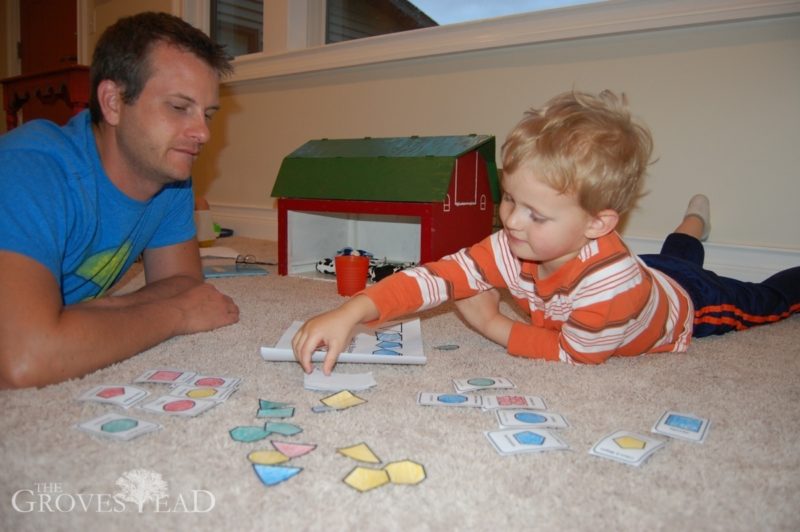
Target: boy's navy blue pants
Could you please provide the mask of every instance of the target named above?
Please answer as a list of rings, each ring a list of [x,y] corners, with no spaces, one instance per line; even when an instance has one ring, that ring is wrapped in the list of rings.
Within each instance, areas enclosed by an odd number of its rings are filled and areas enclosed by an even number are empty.
[[[646,264],[667,274],[686,290],[694,303],[695,311],[693,336],[700,337],[724,333],[734,330],[741,330],[758,325],[779,321],[800,310],[800,267],[791,268],[778,273],[759,283],[746,282],[720,276],[703,268],[704,248],[699,240],[691,236],[674,232],[667,237],[659,254],[641,255],[642,259]]]

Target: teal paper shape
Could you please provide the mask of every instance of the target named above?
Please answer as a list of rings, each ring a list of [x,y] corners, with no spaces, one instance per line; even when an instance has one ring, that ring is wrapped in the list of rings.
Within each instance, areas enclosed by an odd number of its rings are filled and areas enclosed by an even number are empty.
[[[301,472],[303,468],[280,466],[273,466],[261,464],[253,464],[254,471],[263,484],[267,486],[273,486],[291,478]]]
[[[281,418],[288,418],[293,417],[294,413],[294,407],[288,407],[284,408],[273,408],[259,409],[257,413],[257,417],[262,418],[268,417]]]
[[[291,405],[288,403],[278,402],[259,399],[259,410],[273,409],[284,408]]]
[[[269,433],[273,432],[288,436],[300,433],[302,429],[296,425],[288,423],[278,422],[267,422],[264,427],[264,430]]]
[[[236,441],[243,442],[254,442],[266,438],[271,432],[264,427],[252,426],[239,426],[229,431],[230,436]]]

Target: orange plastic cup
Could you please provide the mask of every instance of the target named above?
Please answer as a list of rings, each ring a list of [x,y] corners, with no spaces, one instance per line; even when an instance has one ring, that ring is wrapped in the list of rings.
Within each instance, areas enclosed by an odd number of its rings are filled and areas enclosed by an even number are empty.
[[[344,255],[335,257],[335,265],[337,288],[339,294],[343,296],[351,296],[364,289],[366,286],[369,264],[369,260],[366,256]]]

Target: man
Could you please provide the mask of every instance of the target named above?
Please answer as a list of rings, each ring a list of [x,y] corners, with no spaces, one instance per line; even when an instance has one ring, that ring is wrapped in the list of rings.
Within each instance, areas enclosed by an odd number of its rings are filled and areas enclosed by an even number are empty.
[[[32,121],[0,137],[0,328],[0,388],[40,386],[81,376],[132,356],[173,336],[210,330],[237,322],[240,311],[231,299],[203,281],[193,219],[193,198],[190,175],[192,163],[209,137],[208,122],[218,108],[218,80],[232,70],[226,54],[204,34],[178,18],[162,13],[144,13],[119,20],[98,41],[91,68],[92,90],[90,109],[76,116],[63,128],[46,121]],[[142,254],[147,286],[126,296],[102,297]]]

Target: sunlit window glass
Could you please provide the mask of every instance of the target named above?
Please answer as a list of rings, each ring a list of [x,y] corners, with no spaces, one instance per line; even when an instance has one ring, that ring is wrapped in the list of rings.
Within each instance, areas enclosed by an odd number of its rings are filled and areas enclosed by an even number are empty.
[[[396,32],[478,20],[597,2],[603,0],[326,0],[326,43],[332,43]]]

